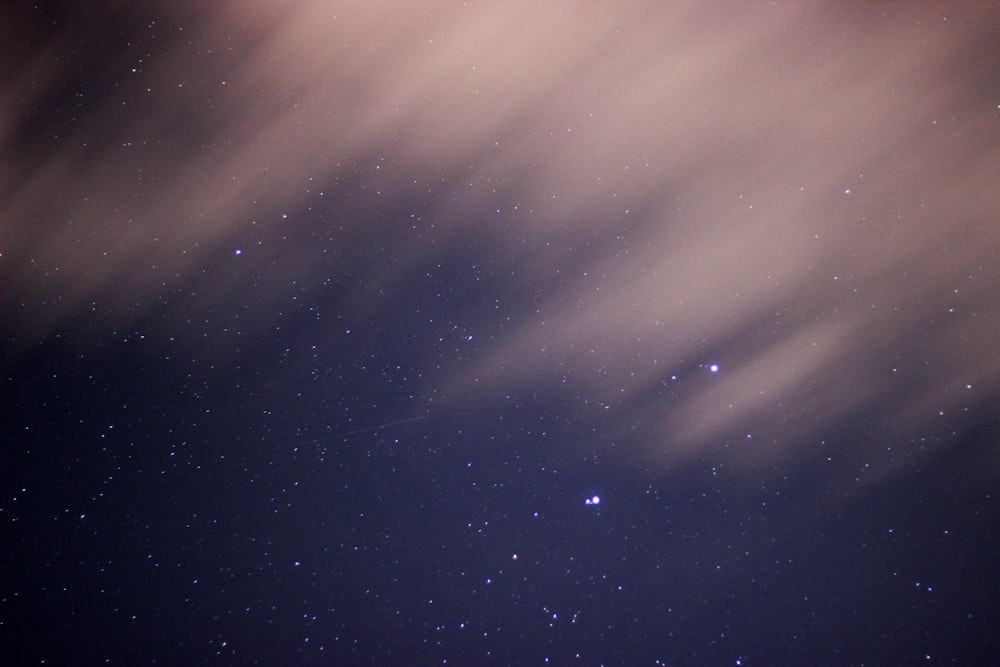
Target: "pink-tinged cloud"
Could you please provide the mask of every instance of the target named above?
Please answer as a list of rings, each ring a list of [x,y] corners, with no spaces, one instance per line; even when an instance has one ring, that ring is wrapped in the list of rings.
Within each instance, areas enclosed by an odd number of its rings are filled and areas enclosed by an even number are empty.
[[[288,239],[324,187],[352,213],[326,222],[328,239],[349,250],[385,210],[398,216],[400,233],[384,239],[392,264],[377,267],[344,299],[360,310],[385,310],[410,278],[455,252],[467,238],[487,239],[500,280],[537,296],[532,305],[497,302],[516,315],[505,329],[476,333],[481,356],[428,373],[425,399],[442,411],[531,383],[575,398],[580,419],[598,410],[624,415],[605,432],[632,439],[626,460],[658,465],[690,457],[705,445],[753,435],[754,448],[733,449],[739,465],[795,455],[814,433],[846,419],[863,419],[896,448],[955,413],[996,398],[1000,384],[1000,155],[995,71],[990,62],[999,12],[988,4],[520,3],[221,3],[196,11],[176,10],[173,24],[150,26],[148,38],[171,44],[147,59],[142,44],[119,51],[105,89],[80,92],[80,109],[46,109],[52,90],[74,85],[74,54],[87,48],[60,34],[37,40],[34,57],[4,71],[0,156],[6,168],[0,188],[2,308],[21,348],[98,310],[97,328],[113,332],[143,318],[167,296],[182,291],[192,303],[224,306],[231,294],[254,288],[259,309],[244,316],[248,331],[280,326],[287,313],[274,307],[294,286],[322,280],[327,264]],[[222,250],[229,260],[238,259],[263,277],[251,287],[216,261]],[[105,7],[94,21],[97,42],[119,15]],[[422,208],[421,234],[407,236],[405,210]],[[675,374],[686,389],[667,399],[651,398]],[[923,456],[936,446],[921,445],[895,459]],[[708,362],[721,366],[710,378],[696,369]],[[193,328],[189,346],[208,334]]]

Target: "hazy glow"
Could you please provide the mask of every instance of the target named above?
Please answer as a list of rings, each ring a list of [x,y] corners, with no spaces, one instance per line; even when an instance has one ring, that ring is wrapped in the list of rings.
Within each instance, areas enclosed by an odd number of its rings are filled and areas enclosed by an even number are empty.
[[[761,447],[732,454],[746,466],[794,455],[818,429],[855,418],[873,424],[873,437],[902,441],[998,394],[1000,316],[1000,159],[994,79],[956,64],[979,47],[999,15],[989,5],[610,3],[312,3],[216,3],[198,18],[204,29],[172,36],[172,55],[111,74],[122,81],[93,114],[67,126],[42,149],[19,145],[15,119],[45,102],[46,86],[65,77],[73,61],[58,37],[4,80],[0,155],[7,167],[0,188],[2,307],[24,346],[96,309],[107,332],[141,321],[162,296],[183,288],[199,303],[220,303],[247,286],[214,264],[220,256],[262,268],[259,313],[247,313],[248,328],[275,326],[272,304],[296,281],[320,281],[326,266],[284,243],[298,210],[337,178],[391,207],[420,199],[425,220],[441,221],[418,239],[389,240],[393,265],[379,268],[347,301],[375,311],[406,284],[407,277],[450,256],[462,238],[488,238],[496,266],[517,267],[499,277],[538,297],[503,330],[475,333],[482,355],[427,379],[427,397],[439,411],[531,383],[579,397],[579,417],[601,409],[623,417],[601,439],[636,433],[628,459],[659,466],[683,459],[705,445],[752,434]],[[364,234],[364,210],[356,218],[331,221],[330,234],[347,247]],[[663,401],[650,399],[667,381],[679,389]]]

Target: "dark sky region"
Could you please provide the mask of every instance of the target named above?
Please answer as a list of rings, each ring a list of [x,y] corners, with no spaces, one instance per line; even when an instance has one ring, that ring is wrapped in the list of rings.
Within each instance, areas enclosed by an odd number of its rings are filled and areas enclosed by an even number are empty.
[[[4,414],[0,450],[0,640],[7,665],[454,665],[817,666],[997,664],[1000,634],[1000,3],[944,2],[102,2],[7,3],[0,19],[0,320]]]

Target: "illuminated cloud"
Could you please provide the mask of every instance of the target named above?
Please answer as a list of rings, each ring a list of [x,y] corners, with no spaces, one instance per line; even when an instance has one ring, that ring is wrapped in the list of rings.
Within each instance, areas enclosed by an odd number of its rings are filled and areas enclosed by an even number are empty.
[[[619,417],[608,433],[636,433],[633,454],[645,463],[670,464],[710,445],[751,435],[755,448],[732,454],[743,465],[795,455],[809,438],[844,420],[863,420],[882,438],[904,440],[996,395],[999,384],[1000,198],[995,100],[982,92],[996,82],[983,71],[958,67],[987,40],[997,12],[983,5],[905,6],[794,3],[772,7],[693,3],[611,3],[585,8],[576,3],[389,4],[256,2],[174,14],[176,25],[151,25],[148,38],[170,43],[169,55],[146,59],[141,44],[121,49],[104,91],[80,91],[80,109],[44,109],[53,89],[72,88],[77,45],[58,34],[42,42],[34,60],[4,74],[2,142],[2,308],[21,346],[83,319],[108,332],[132,325],[183,291],[187,303],[220,305],[246,289],[246,270],[263,275],[246,327],[268,330],[288,316],[273,306],[296,284],[320,282],[328,266],[295,233],[320,194],[339,208],[325,233],[348,249],[377,224],[392,263],[370,268],[366,282],[344,298],[358,309],[385,310],[412,277],[478,238],[491,246],[492,280],[534,300],[497,305],[511,311],[511,325],[476,337],[482,356],[428,375],[426,399],[441,410],[531,384],[578,398],[576,419],[600,409]],[[417,208],[425,223],[417,237],[391,233]],[[114,27],[111,12],[95,31],[95,42]],[[468,299],[502,299],[485,288]],[[719,373],[696,373],[713,362]]]

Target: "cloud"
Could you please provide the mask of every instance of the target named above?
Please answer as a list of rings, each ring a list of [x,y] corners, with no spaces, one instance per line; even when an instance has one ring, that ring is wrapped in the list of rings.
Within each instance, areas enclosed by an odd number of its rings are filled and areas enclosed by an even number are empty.
[[[511,324],[484,337],[481,357],[428,376],[427,393],[441,407],[534,382],[578,398],[580,420],[599,404],[646,429],[637,453],[656,464],[680,460],[707,444],[750,434],[778,457],[842,420],[859,419],[898,441],[996,394],[1000,226],[995,101],[982,91],[996,83],[983,68],[966,64],[976,45],[990,50],[995,11],[981,6],[731,5],[619,3],[586,8],[573,4],[490,3],[469,5],[227,3],[202,11],[171,9],[154,20],[102,8],[91,40],[72,34],[39,36],[24,70],[5,72],[1,155],[10,168],[2,188],[2,310],[22,345],[85,318],[104,331],[130,326],[164,303],[215,309],[246,289],[248,272],[262,275],[246,326],[267,330],[288,316],[276,306],[294,285],[319,281],[333,260],[311,252],[307,230],[323,226],[327,244],[350,249],[377,226],[392,259],[345,298],[359,308],[388,308],[410,278],[476,239],[488,239],[493,283],[532,297],[529,303],[508,303]],[[81,79],[74,52],[101,52],[109,69],[92,80]],[[417,236],[385,233],[418,209],[423,223]],[[121,22],[140,31],[136,44],[106,43]],[[315,223],[321,196],[336,210],[335,220]],[[719,362],[723,370],[707,379],[698,364]],[[220,261],[243,247],[239,271]],[[666,397],[658,394],[673,383],[686,387]],[[502,300],[487,290],[468,298]]]

